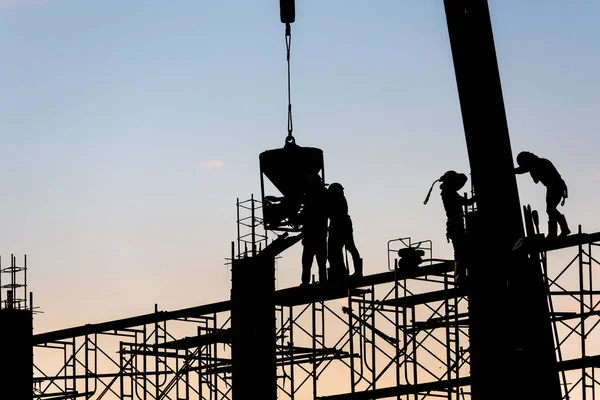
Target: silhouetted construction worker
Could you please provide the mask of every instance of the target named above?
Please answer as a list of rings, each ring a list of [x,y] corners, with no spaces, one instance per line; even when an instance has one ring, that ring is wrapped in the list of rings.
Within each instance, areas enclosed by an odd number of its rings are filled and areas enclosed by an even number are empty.
[[[463,260],[465,249],[466,230],[465,227],[463,207],[467,205],[472,205],[475,201],[475,196],[468,200],[457,192],[464,186],[467,181],[467,175],[450,170],[432,184],[424,204],[427,204],[432,190],[436,182],[441,182],[441,196],[447,217],[446,230],[447,239],[452,241],[454,250],[455,270],[455,279],[460,280],[462,273],[461,261]]]
[[[568,226],[565,216],[558,211],[557,207],[560,202],[562,206],[568,196],[568,190],[566,184],[557,170],[551,162],[545,158],[541,158],[530,152],[524,151],[517,155],[517,162],[519,167],[515,168],[515,174],[529,173],[535,183],[541,182],[547,188],[546,197],[546,210],[549,219],[548,224],[548,238],[557,237],[557,224],[560,226],[561,232],[560,236],[567,236],[571,232]]]
[[[321,178],[318,174],[308,176],[308,183],[305,195],[304,207],[301,212],[301,216],[303,237],[302,241],[303,245],[302,264],[302,285],[309,285],[310,279],[313,258],[316,258],[319,274],[319,283],[323,284],[327,282],[327,190],[324,185]]]
[[[344,189],[340,183],[332,183],[328,189],[328,214],[330,223],[329,227],[328,250],[328,257],[331,270],[336,279],[343,279],[347,277],[349,272],[344,262],[343,251],[344,247],[349,251],[352,257],[354,266],[354,272],[353,277],[361,277],[363,273],[362,269],[363,265],[363,261],[355,244],[353,236],[353,227],[351,218],[348,213],[348,206],[347,201],[344,195]]]

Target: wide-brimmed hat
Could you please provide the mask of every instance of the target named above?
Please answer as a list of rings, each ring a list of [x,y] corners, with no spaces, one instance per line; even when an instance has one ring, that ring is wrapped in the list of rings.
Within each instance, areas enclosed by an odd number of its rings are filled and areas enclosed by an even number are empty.
[[[440,177],[439,181],[441,182],[444,189],[456,190],[457,191],[461,189],[466,183],[468,179],[466,175],[462,173],[457,173],[456,171],[450,170],[445,173]]]
[[[466,175],[462,173],[458,173],[452,170],[449,170],[443,174],[440,178],[434,181],[431,186],[424,202],[424,204],[427,204],[434,186],[437,182],[441,182],[441,189],[447,189],[457,191],[461,189],[464,186],[468,179]]]

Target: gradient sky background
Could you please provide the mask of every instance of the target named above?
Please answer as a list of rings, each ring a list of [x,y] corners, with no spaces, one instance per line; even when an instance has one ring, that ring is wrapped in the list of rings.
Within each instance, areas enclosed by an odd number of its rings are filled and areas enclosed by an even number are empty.
[[[236,234],[236,198],[260,197],[258,153],[282,146],[286,135],[287,107],[284,25],[280,21],[277,0],[240,1],[63,0],[30,2],[0,0],[0,89],[0,169],[0,252],[5,262],[11,253],[28,255],[30,289],[44,312],[35,319],[36,332],[153,312],[154,302],[162,309],[174,309],[228,299],[230,283],[225,260]],[[365,274],[381,272],[387,269],[386,241],[398,237],[434,240],[434,257],[451,258],[452,249],[445,239],[445,217],[437,188],[427,206],[422,203],[432,181],[449,169],[470,172],[442,1],[299,0],[292,30],[292,97],[296,143],[324,149],[327,181],[343,183],[354,222],[356,242],[365,260]],[[588,233],[600,230],[597,200],[600,195],[599,125],[600,3],[592,1],[544,2],[529,0],[489,0],[514,155],[525,149],[552,160],[568,183],[570,196],[564,208],[574,232],[580,223]],[[278,268],[278,288],[300,284],[300,245],[285,252]],[[545,232],[544,188],[524,175],[518,179],[521,201],[539,209]]]

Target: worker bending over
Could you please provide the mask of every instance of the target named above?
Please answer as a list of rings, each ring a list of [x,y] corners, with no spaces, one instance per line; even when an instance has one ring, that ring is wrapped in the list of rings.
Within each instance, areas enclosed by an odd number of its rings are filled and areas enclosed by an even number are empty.
[[[557,224],[560,226],[561,232],[560,236],[566,236],[571,233],[566,220],[565,216],[558,211],[557,207],[560,202],[564,207],[564,203],[568,195],[568,190],[566,184],[557,170],[551,162],[545,158],[541,158],[530,152],[524,151],[517,155],[517,162],[519,166],[513,171],[517,174],[530,173],[534,183],[541,182],[546,188],[546,209],[548,216],[548,238],[553,238],[557,236]]]

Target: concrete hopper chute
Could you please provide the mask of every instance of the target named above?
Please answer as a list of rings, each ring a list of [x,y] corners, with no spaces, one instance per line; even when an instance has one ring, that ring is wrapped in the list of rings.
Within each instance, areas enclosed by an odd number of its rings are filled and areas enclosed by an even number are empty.
[[[263,217],[265,229],[272,230],[295,232],[300,231],[301,225],[298,219],[298,215],[303,205],[303,196],[310,175],[319,174],[324,181],[324,162],[322,149],[298,146],[294,141],[287,141],[283,148],[268,150],[259,155],[261,178],[261,185],[263,208]],[[265,186],[265,178],[280,193],[276,194],[267,193]]]

